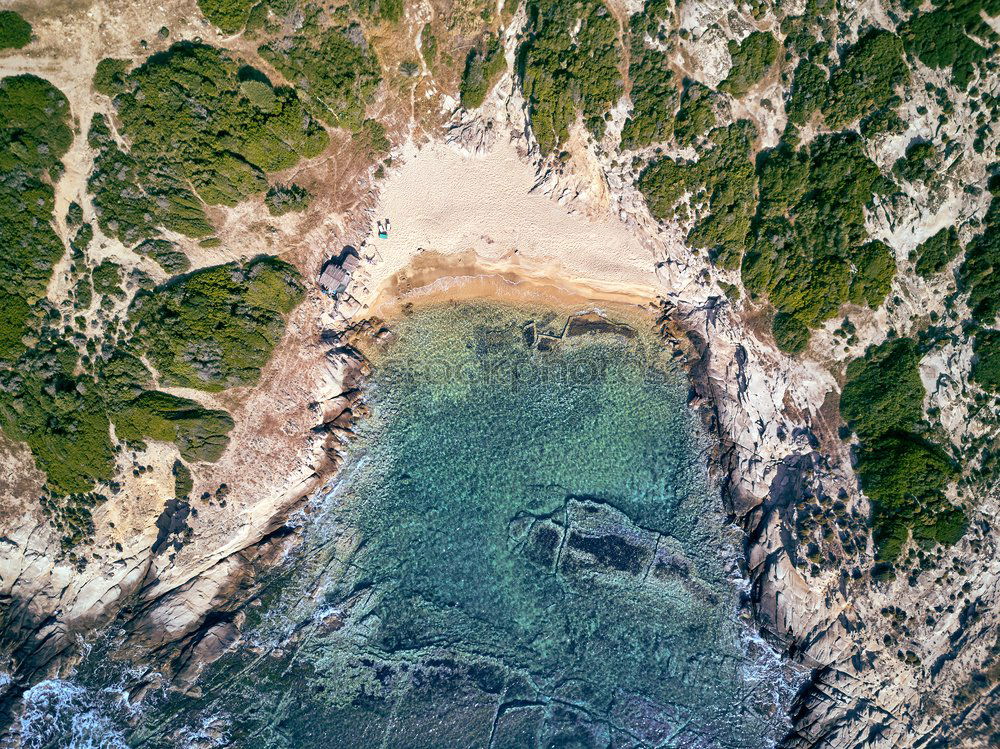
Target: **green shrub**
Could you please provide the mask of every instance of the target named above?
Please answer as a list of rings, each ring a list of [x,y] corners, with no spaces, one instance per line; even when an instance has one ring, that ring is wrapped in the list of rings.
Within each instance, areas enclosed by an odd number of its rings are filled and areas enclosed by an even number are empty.
[[[647,46],[645,39],[647,35],[654,39],[658,33],[661,22],[672,19],[672,8],[661,0],[647,0],[643,12],[633,15],[630,23],[631,51],[629,66],[629,76],[632,85],[630,93],[633,108],[622,130],[622,148],[635,149],[666,140],[672,134],[675,114],[678,103],[678,82],[668,63],[667,56],[661,51]]]
[[[88,223],[80,226],[74,237],[70,240],[70,245],[73,252],[73,256],[74,260],[84,257],[84,252],[93,239],[94,234],[92,225]]]
[[[795,69],[793,83],[791,87],[786,106],[786,112],[790,121],[798,125],[804,125],[813,113],[822,109],[826,101],[828,93],[828,85],[827,76],[824,70],[808,60],[801,60]]]
[[[689,233],[687,240],[692,247],[707,250],[712,261],[721,267],[731,269],[739,266],[756,205],[757,181],[752,162],[756,130],[750,121],[741,120],[725,128],[718,128],[710,134],[712,148],[699,159],[696,171],[698,181],[704,188],[708,196],[707,215],[703,215]]]
[[[288,185],[275,184],[267,192],[264,199],[270,214],[274,216],[278,216],[295,211],[300,212],[306,210],[313,197],[309,191],[298,185],[293,183]]]
[[[191,264],[185,253],[179,249],[175,243],[161,239],[150,239],[142,242],[132,250],[142,256],[150,257],[155,262],[167,273],[171,275],[185,272],[190,269]]]
[[[726,79],[721,82],[719,89],[730,94],[738,99],[743,97],[748,91],[762,79],[767,71],[776,62],[780,46],[776,38],[769,32],[754,31],[739,43],[730,39],[729,48],[732,59],[732,67]]]
[[[811,334],[809,329],[803,322],[793,315],[779,312],[775,315],[772,325],[772,333],[778,346],[781,350],[793,355],[804,351],[808,345]]]
[[[898,558],[912,531],[914,539],[920,543],[954,544],[965,531],[966,520],[964,512],[948,502],[942,490],[958,475],[958,468],[941,448],[917,433],[926,430],[923,414],[924,389],[919,376],[919,355],[913,339],[894,339],[868,349],[865,356],[850,362],[840,404],[841,413],[861,439],[857,470],[863,489],[873,502],[872,522],[878,560],[889,564]]]
[[[86,504],[96,483],[111,481],[116,472],[109,414],[116,416],[123,429],[176,440],[183,453],[197,459],[213,459],[221,450],[232,421],[222,412],[195,412],[195,405],[145,391],[152,378],[142,361],[119,339],[120,349],[111,351],[115,339],[88,339],[84,358],[68,339],[67,330],[50,327],[61,315],[43,300],[54,263],[67,251],[53,229],[53,183],[62,173],[61,159],[72,143],[68,101],[56,88],[35,76],[19,76],[0,80],[0,288],[0,359],[0,426],[8,437],[28,443],[38,467],[47,475],[47,491],[64,499],[49,498],[44,508],[68,547],[85,539],[93,526]],[[95,116],[92,135],[101,165],[114,158],[115,179],[125,197],[147,194],[123,178],[134,173],[157,199],[139,204],[143,210],[171,210],[172,197],[162,189],[172,179],[181,180],[185,172],[174,172],[185,133],[182,116],[166,117],[156,106],[143,74],[133,71],[116,99],[127,135],[135,138],[132,154],[110,153],[111,134],[104,118]],[[227,310],[247,331],[244,362],[270,350],[267,328],[283,327],[282,310],[290,308],[301,288],[290,289],[284,278],[290,273],[258,260],[263,269],[253,270],[240,286],[243,295],[233,299]],[[89,306],[94,292],[123,297],[121,267],[107,260],[78,282],[74,290],[77,311]],[[90,224],[81,224],[70,244],[74,266],[79,270],[94,233]],[[106,213],[113,204],[95,197],[95,208],[113,235],[118,229]],[[120,215],[138,215],[137,222],[147,227],[163,216],[144,217],[139,209],[113,206]],[[170,248],[153,244],[147,251],[163,260]],[[82,211],[77,205],[68,218],[71,226],[82,222]],[[158,159],[152,159],[153,145],[142,140],[160,138]],[[163,331],[176,322],[164,316],[157,321]],[[156,64],[170,63],[171,54],[159,57]],[[140,110],[160,117],[132,117]],[[185,105],[198,106],[198,98],[189,97]],[[172,95],[176,96],[178,81],[171,79]],[[177,76],[193,87],[194,77]],[[164,223],[177,225],[175,212]],[[146,103],[129,102],[136,95]],[[78,332],[84,318],[75,318]]]
[[[379,63],[357,25],[345,29],[334,27],[315,33],[292,36],[260,47],[259,53],[297,87],[308,104],[310,113],[331,126],[357,130],[364,120],[366,105],[382,81]]]
[[[142,445],[145,439],[174,443],[178,446],[182,459],[189,461],[204,461],[213,462],[219,459],[228,443],[228,432],[233,428],[233,421],[227,412],[205,409],[194,401],[161,392],[146,391],[133,400],[116,406],[110,413],[118,439],[133,445]]]
[[[935,544],[950,546],[958,542],[964,535],[968,526],[968,518],[961,508],[950,505],[940,495],[932,505],[932,511],[925,514],[913,527],[913,538],[920,545],[926,548],[930,548]]]
[[[897,559],[906,540],[906,530],[919,528],[921,540],[955,543],[964,532],[966,521],[964,513],[949,503],[942,493],[943,488],[957,475],[957,470],[946,454],[935,446],[911,435],[884,435],[864,445],[859,455],[858,473],[862,487],[872,501],[873,507],[872,519],[878,560],[891,563]]]
[[[427,67],[431,69],[436,61],[438,50],[438,40],[434,33],[431,23],[426,23],[421,32],[421,54]]]
[[[121,281],[122,277],[120,265],[110,260],[106,260],[95,267],[92,273],[92,279],[95,292],[99,294],[119,297],[123,297],[124,293],[121,288]]]
[[[302,158],[315,157],[329,142],[324,129],[306,113],[293,90],[270,88],[263,76],[212,47],[180,42],[127,74],[123,91],[114,98],[124,135],[130,146],[127,153],[117,146],[103,117],[94,116],[89,137],[98,153],[89,183],[100,225],[105,232],[129,244],[155,233],[160,226],[198,239],[213,233],[203,203],[231,205],[266,188],[265,173],[290,168]]]
[[[981,14],[992,16],[1000,15],[1000,9],[994,0],[944,0],[935,3],[934,9],[924,13],[917,13],[900,27],[900,32],[905,48],[927,66],[938,69],[952,68],[952,82],[960,89],[966,89],[977,65],[990,57],[990,50],[980,45],[976,38],[996,43],[998,36],[984,19]]]
[[[295,268],[275,258],[261,258],[244,266],[234,263],[199,270],[156,288],[152,293],[137,296],[129,313],[136,326],[136,344],[159,373],[164,384],[214,391],[257,383],[261,370],[284,333],[285,317],[303,297],[303,288]]]
[[[955,227],[948,227],[939,231],[919,245],[916,249],[916,257],[915,272],[922,277],[928,278],[944,269],[951,261],[961,253],[962,247]]]
[[[246,24],[251,10],[259,0],[198,0],[198,4],[205,17],[222,31],[227,34],[233,34],[242,31]]]
[[[503,46],[498,36],[488,33],[468,52],[460,88],[460,97],[462,106],[467,109],[474,109],[481,106],[490,92],[506,69],[506,62]]]
[[[271,86],[264,82],[254,79],[240,81],[240,93],[247,98],[253,106],[265,113],[274,113],[280,109],[280,103],[278,98]]]
[[[908,145],[904,156],[896,160],[893,167],[893,174],[899,178],[911,182],[926,182],[933,176],[938,159],[936,149],[931,142],[922,141]]]
[[[863,118],[860,123],[860,133],[867,139],[872,139],[885,134],[897,134],[905,132],[907,127],[896,111],[889,109],[882,109]]]
[[[48,82],[31,74],[0,79],[0,301],[0,360],[13,361],[26,349],[22,339],[28,331],[33,306],[44,297],[54,263],[66,252],[53,227],[54,192],[51,184],[62,171],[61,159],[72,143],[72,132],[69,126],[69,105],[65,96]]]
[[[155,197],[143,191],[139,185],[144,171],[140,163],[119,148],[113,137],[103,114],[97,112],[92,119],[88,139],[89,144],[97,150],[93,170],[88,180],[88,189],[93,197],[92,201],[98,223],[105,234],[117,238],[125,243],[131,243],[143,236],[155,232],[157,224],[165,219]],[[199,233],[212,231],[203,210],[199,207],[200,216],[197,225]]]
[[[269,16],[269,9],[274,3],[260,2],[252,8],[247,17],[244,31],[250,36],[264,29],[268,22]]]
[[[1000,200],[993,198],[984,221],[984,231],[970,242],[966,249],[966,256],[959,273],[963,286],[969,290],[969,304],[974,319],[978,322],[992,326],[1000,309]]]
[[[114,473],[114,458],[110,442],[108,418],[97,390],[75,371],[78,358],[77,351],[66,341],[44,340],[19,359],[16,367],[0,372],[0,424],[8,437],[28,443],[39,469],[46,473],[48,491],[60,495],[91,491],[95,482],[109,481]]]
[[[866,243],[857,249],[851,259],[854,268],[849,289],[849,301],[860,306],[867,306],[874,309],[879,307],[888,295],[896,269],[894,254],[889,246],[877,240]]]
[[[676,162],[670,158],[663,158],[654,162],[645,169],[637,182],[637,186],[644,196],[651,214],[660,221],[669,221],[675,218],[676,214],[675,208],[680,199],[689,191],[689,180],[692,187],[699,183],[690,164]]]
[[[911,436],[897,435],[883,435],[865,444],[859,462],[859,475],[866,494],[884,509],[901,509],[897,506],[903,501],[931,495],[941,490],[957,472],[947,455],[937,447]]]
[[[382,19],[390,23],[394,24],[398,23],[402,20],[404,12],[404,5],[403,0],[379,0],[379,14]]]
[[[97,387],[101,396],[105,403],[116,404],[133,400],[146,390],[146,386],[152,379],[152,375],[140,359],[126,348],[120,348],[115,350],[111,356],[98,367]]]
[[[356,142],[361,146],[369,159],[373,159],[387,152],[392,148],[386,129],[379,121],[372,119],[366,119],[363,123],[355,138]]]
[[[94,291],[92,281],[90,275],[83,275],[74,287],[74,305],[77,310],[88,310],[92,303]]]
[[[79,203],[74,201],[68,206],[66,220],[67,226],[71,228],[76,227],[81,225],[83,221],[83,210]]]
[[[913,431],[922,420],[925,391],[918,372],[919,359],[915,342],[910,338],[891,340],[869,349],[864,357],[852,360],[847,369],[847,380],[842,392],[840,404],[841,415],[864,440],[891,432]]]
[[[126,60],[110,58],[104,58],[98,64],[93,79],[93,86],[96,91],[112,98],[120,94],[125,90],[127,73],[130,63]]]
[[[822,107],[827,124],[835,129],[844,127],[876,111],[890,107],[896,88],[909,80],[909,70],[904,59],[902,43],[898,36],[890,32],[879,30],[872,30],[867,33],[843,54],[841,64],[832,72],[828,96]]]
[[[9,10],[0,10],[0,50],[7,49],[19,49],[25,47],[31,40],[32,27],[19,13]]]
[[[817,136],[806,150],[795,151],[783,144],[758,157],[761,203],[742,263],[743,284],[754,297],[766,297],[779,312],[794,316],[811,329],[837,314],[841,305],[848,301],[875,307],[882,303],[894,277],[895,263],[891,253],[882,243],[868,243],[864,209],[881,185],[882,175],[862,150],[860,138],[850,133]]]
[[[588,129],[595,138],[603,137],[606,115],[621,95],[623,87],[618,67],[620,58],[617,23],[601,0],[528,0],[528,36],[519,49],[520,73],[533,133],[543,154],[549,154],[568,139],[570,125],[581,112]]]
[[[1000,330],[982,330],[975,335],[974,352],[975,357],[970,375],[970,379],[986,390],[1000,393]]]
[[[692,247],[708,250],[712,261],[724,268],[737,268],[744,248],[756,205],[757,180],[752,161],[756,132],[750,121],[742,120],[727,127],[714,130],[710,137],[711,148],[703,152],[698,162],[691,164],[679,163],[665,157],[650,165],[639,178],[638,185],[654,217],[663,221],[672,220],[677,201],[687,192],[702,191],[708,202],[702,205],[699,218],[687,238]]]
[[[716,120],[713,105],[714,92],[702,84],[692,81],[685,81],[684,87],[680,102],[680,107],[675,117],[674,134],[678,142],[682,145],[692,145],[697,138],[705,134],[715,126]]]
[[[175,460],[172,468],[172,472],[175,478],[175,496],[181,498],[189,496],[193,488],[193,478],[190,469],[183,463],[179,460]]]

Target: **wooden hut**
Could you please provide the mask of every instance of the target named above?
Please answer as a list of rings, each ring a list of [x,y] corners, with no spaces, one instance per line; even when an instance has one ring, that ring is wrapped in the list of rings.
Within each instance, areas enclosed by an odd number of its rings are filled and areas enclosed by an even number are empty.
[[[353,273],[359,265],[360,259],[354,247],[347,245],[338,256],[329,260],[323,267],[318,280],[320,286],[324,293],[334,297],[338,296],[348,288]]]

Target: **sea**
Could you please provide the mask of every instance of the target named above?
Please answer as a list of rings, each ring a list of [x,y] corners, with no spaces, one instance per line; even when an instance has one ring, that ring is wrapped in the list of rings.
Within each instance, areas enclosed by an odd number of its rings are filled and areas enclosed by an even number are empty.
[[[24,747],[261,747],[270,749],[466,747],[666,747],[740,749],[773,746],[788,731],[788,710],[796,685],[782,660],[746,623],[741,532],[728,523],[712,465],[715,444],[688,403],[689,381],[648,321],[631,320],[628,326],[568,326],[572,310],[474,302],[441,302],[415,307],[392,322],[390,340],[372,356],[373,370],[365,391],[369,410],[336,478],[292,520],[303,540],[276,566],[238,616],[240,643],[180,689],[152,688],[141,703],[130,701],[127,685],[153,678],[166,664],[116,656],[113,631],[98,640],[71,679],[42,682],[26,694],[24,713],[13,730]]]

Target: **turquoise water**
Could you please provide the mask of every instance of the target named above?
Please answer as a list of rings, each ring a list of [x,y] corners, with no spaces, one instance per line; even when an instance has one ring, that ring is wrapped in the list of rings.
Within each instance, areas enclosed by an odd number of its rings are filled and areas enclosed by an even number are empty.
[[[669,364],[669,353],[648,336],[588,335],[561,341],[545,352],[525,341],[524,324],[532,319],[558,330],[566,319],[536,310],[465,304],[422,309],[396,324],[394,342],[377,362],[368,394],[371,410],[339,479],[302,520],[305,543],[284,565],[244,624],[250,644],[221,659],[202,676],[200,698],[165,696],[130,731],[131,746],[362,747],[748,747],[767,746],[784,731],[783,706],[788,697],[777,663],[737,620],[737,586],[733,578],[739,539],[724,523],[719,496],[706,471],[709,442],[686,404],[688,388],[684,375]]]

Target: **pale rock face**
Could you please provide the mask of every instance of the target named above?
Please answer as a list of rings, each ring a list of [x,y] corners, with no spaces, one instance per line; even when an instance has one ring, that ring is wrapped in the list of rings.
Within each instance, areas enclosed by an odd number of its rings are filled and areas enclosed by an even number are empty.
[[[702,29],[696,26],[692,30],[691,40],[681,42],[679,46],[682,62],[680,64],[687,70],[690,77],[701,82],[710,87],[715,88],[727,77],[732,64],[731,57],[728,48],[728,39],[717,25]],[[699,13],[695,17],[700,20],[703,16]]]

